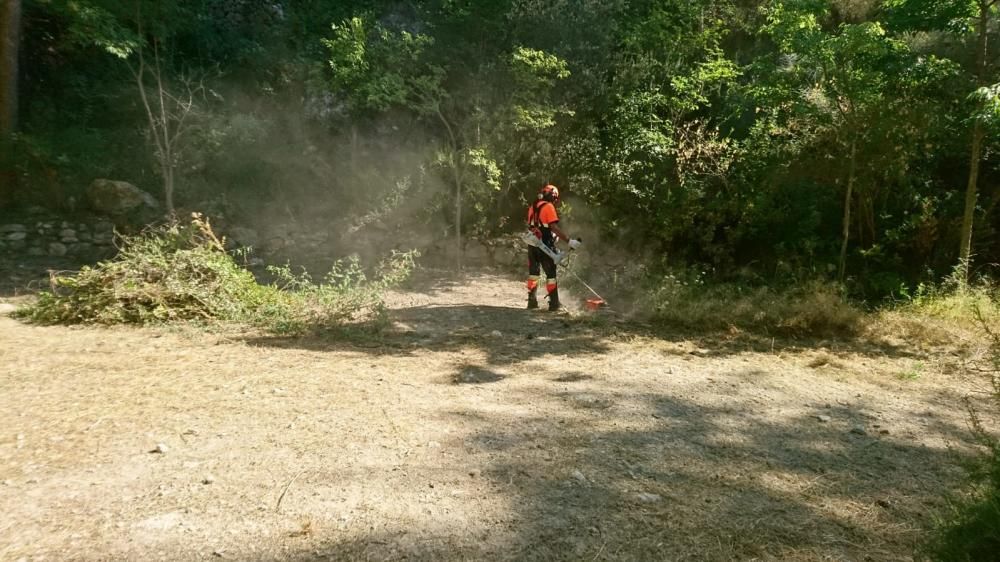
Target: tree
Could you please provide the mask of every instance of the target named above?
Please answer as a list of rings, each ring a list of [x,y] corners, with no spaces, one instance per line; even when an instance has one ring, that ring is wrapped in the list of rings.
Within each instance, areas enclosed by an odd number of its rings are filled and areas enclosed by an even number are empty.
[[[818,139],[822,140],[824,131],[830,135],[837,152],[833,157],[846,162],[838,271],[840,280],[845,279],[852,222],[852,213],[862,167],[871,173],[873,157],[890,140],[883,135],[888,128],[876,125],[895,116],[888,110],[907,98],[905,94],[934,71],[925,71],[926,75],[912,76],[907,74],[908,68],[934,65],[929,63],[918,64],[905,44],[889,36],[881,22],[843,23],[832,29],[824,27],[822,19],[827,12],[805,4],[794,2],[775,2],[770,6],[767,28],[787,60],[795,106],[820,126]]]
[[[153,62],[148,64],[141,44],[136,50],[136,63],[128,63],[146,114],[150,134],[155,148],[154,153],[161,173],[165,206],[168,215],[173,216],[175,212],[174,196],[175,190],[175,174],[185,137],[190,131],[198,100],[205,99],[206,90],[203,79],[192,76],[181,76],[176,81],[177,85],[173,88],[169,87],[165,79],[158,41],[153,39]]]
[[[973,92],[968,96],[974,107],[970,116],[971,128],[968,158],[968,170],[960,234],[958,267],[962,284],[967,283],[972,252],[972,242],[980,172],[987,132],[995,115],[995,108],[998,103],[995,88],[990,88],[990,79],[996,60],[991,54],[990,32],[996,25],[1000,0],[888,0],[885,6],[891,18],[901,29],[924,31],[943,31],[972,42],[970,48],[973,54],[970,71]]]
[[[959,265],[963,283],[967,282],[970,261],[974,218],[978,194],[978,183],[986,125],[986,117],[993,114],[991,110],[997,103],[997,90],[988,88],[988,74],[990,66],[989,55],[989,33],[998,0],[976,0],[978,15],[975,26],[977,38],[975,71],[976,89],[973,97],[980,109],[973,116],[973,126],[971,139],[969,169],[963,216],[959,256]]]
[[[0,7],[0,32],[3,38],[0,42],[0,138],[10,134],[17,130],[18,114],[18,88],[21,4],[20,0],[5,0]]]
[[[479,219],[491,215],[496,207],[487,200],[497,198],[505,170],[515,167],[517,146],[529,152],[531,143],[518,140],[535,137],[554,126],[556,117],[566,111],[549,98],[556,82],[570,76],[566,62],[547,52],[522,46],[506,46],[485,54],[474,46],[482,41],[478,35],[469,43],[459,34],[442,45],[428,36],[366,23],[365,17],[356,16],[333,27],[333,36],[324,42],[330,51],[331,88],[345,101],[354,119],[353,123],[391,110],[404,110],[425,124],[437,140],[434,147],[434,163],[446,172],[446,179],[453,191],[449,197],[453,209],[456,261],[461,268],[463,237],[470,229],[462,217],[469,206],[479,211]],[[435,15],[456,31],[467,27],[459,24],[473,15],[450,5]],[[471,221],[475,229],[485,230],[482,219]]]
[[[183,7],[167,4],[150,3],[151,15],[143,12],[144,3],[136,3],[134,17],[125,12],[115,13],[112,9],[122,10],[121,6],[113,4],[108,7],[95,3],[78,2],[70,4],[69,8],[73,15],[71,35],[79,42],[94,45],[123,61],[130,72],[147,121],[149,137],[162,181],[164,203],[168,215],[175,215],[176,172],[187,137],[193,126],[199,100],[205,100],[206,90],[203,77],[194,72],[172,74],[167,67],[163,46],[166,37],[179,31],[177,22],[185,21]],[[147,51],[152,51],[152,60],[148,58]]]

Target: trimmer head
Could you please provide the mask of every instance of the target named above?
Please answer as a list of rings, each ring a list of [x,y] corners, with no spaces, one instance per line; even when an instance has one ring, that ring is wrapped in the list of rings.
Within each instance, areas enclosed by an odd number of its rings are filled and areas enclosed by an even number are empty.
[[[586,307],[588,310],[595,311],[607,305],[606,301],[601,298],[589,298],[586,302]]]

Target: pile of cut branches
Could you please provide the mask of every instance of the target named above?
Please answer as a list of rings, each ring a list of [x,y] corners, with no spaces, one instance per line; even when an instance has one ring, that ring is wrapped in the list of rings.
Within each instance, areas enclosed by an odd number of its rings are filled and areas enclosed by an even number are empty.
[[[19,311],[21,318],[44,324],[140,324],[192,320],[241,322],[280,332],[300,332],[317,327],[326,327],[382,312],[382,296],[386,290],[405,279],[414,265],[415,253],[395,253],[382,264],[374,278],[367,278],[356,259],[336,261],[322,283],[313,283],[307,274],[294,275],[288,268],[271,268],[278,280],[276,284],[262,285],[227,252],[223,243],[214,233],[208,220],[196,212],[188,224],[173,222],[130,237],[122,237],[120,252],[115,258],[75,272],[53,272],[50,277],[50,290],[40,294],[36,303]]]
[[[173,222],[120,240],[120,252],[116,257],[76,272],[51,272],[50,291],[41,293],[37,303],[23,311],[22,316],[39,323],[62,323],[141,324],[166,321],[203,319],[244,320],[254,310],[270,298],[268,288],[257,284],[252,274],[238,265],[212,230],[209,221],[196,213],[188,224]]]

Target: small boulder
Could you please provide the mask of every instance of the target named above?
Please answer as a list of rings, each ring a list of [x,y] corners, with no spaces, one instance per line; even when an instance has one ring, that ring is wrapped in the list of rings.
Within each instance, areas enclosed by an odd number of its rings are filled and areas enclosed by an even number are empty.
[[[112,215],[124,215],[143,208],[154,209],[159,207],[155,198],[150,194],[127,182],[104,179],[96,179],[89,186],[86,193],[88,202],[93,210]]]
[[[67,255],[68,249],[65,244],[58,242],[53,242],[48,245],[48,251],[49,255],[59,257]]]

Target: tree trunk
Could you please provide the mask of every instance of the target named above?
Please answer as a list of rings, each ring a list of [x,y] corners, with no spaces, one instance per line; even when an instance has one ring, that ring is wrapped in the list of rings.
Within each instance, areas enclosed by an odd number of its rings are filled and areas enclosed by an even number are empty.
[[[359,139],[357,124],[352,122],[351,127],[350,159],[350,170],[352,181],[357,181],[357,159]]]
[[[164,184],[164,197],[167,216],[172,218],[176,215],[175,210],[173,197],[174,191],[174,173],[173,166],[166,162],[163,166]]]
[[[457,253],[457,268],[462,270],[463,254],[461,229],[462,215],[462,183],[460,171],[458,168],[458,162],[453,159],[453,170],[456,187],[456,224],[455,229]]]
[[[0,33],[3,37],[0,41],[0,137],[11,134],[17,129],[18,113],[18,85],[21,6],[20,0],[3,0],[0,10]]]
[[[977,119],[973,127],[968,180],[965,201],[961,234],[959,261],[959,269],[960,283],[963,290],[967,282],[971,255],[971,247],[976,203],[978,195],[978,180],[980,163],[982,155],[982,142],[984,135],[982,123]],[[979,8],[979,17],[976,71],[977,87],[983,87],[987,84],[988,56],[988,35],[990,19],[990,10],[995,1],[980,0],[978,4]]]
[[[974,126],[970,154],[969,174],[965,200],[961,236],[959,263],[961,281],[963,285],[968,279],[968,272],[971,255],[971,245],[975,211],[978,195],[978,180],[982,148],[982,142],[984,135],[981,123],[977,121]]]
[[[440,120],[447,130],[450,140],[449,144],[451,152],[449,159],[453,174],[456,192],[456,219],[455,230],[456,238],[455,242],[456,256],[456,265],[458,269],[462,268],[463,251],[462,247],[461,228],[462,175],[459,146],[458,140],[450,123],[444,115],[439,105],[435,105],[436,112]]]
[[[844,213],[843,218],[842,241],[839,263],[839,279],[842,283],[845,278],[846,268],[846,258],[850,231],[851,211],[851,206],[855,181],[856,161],[856,141],[852,139],[850,151],[849,173],[844,203]]]

